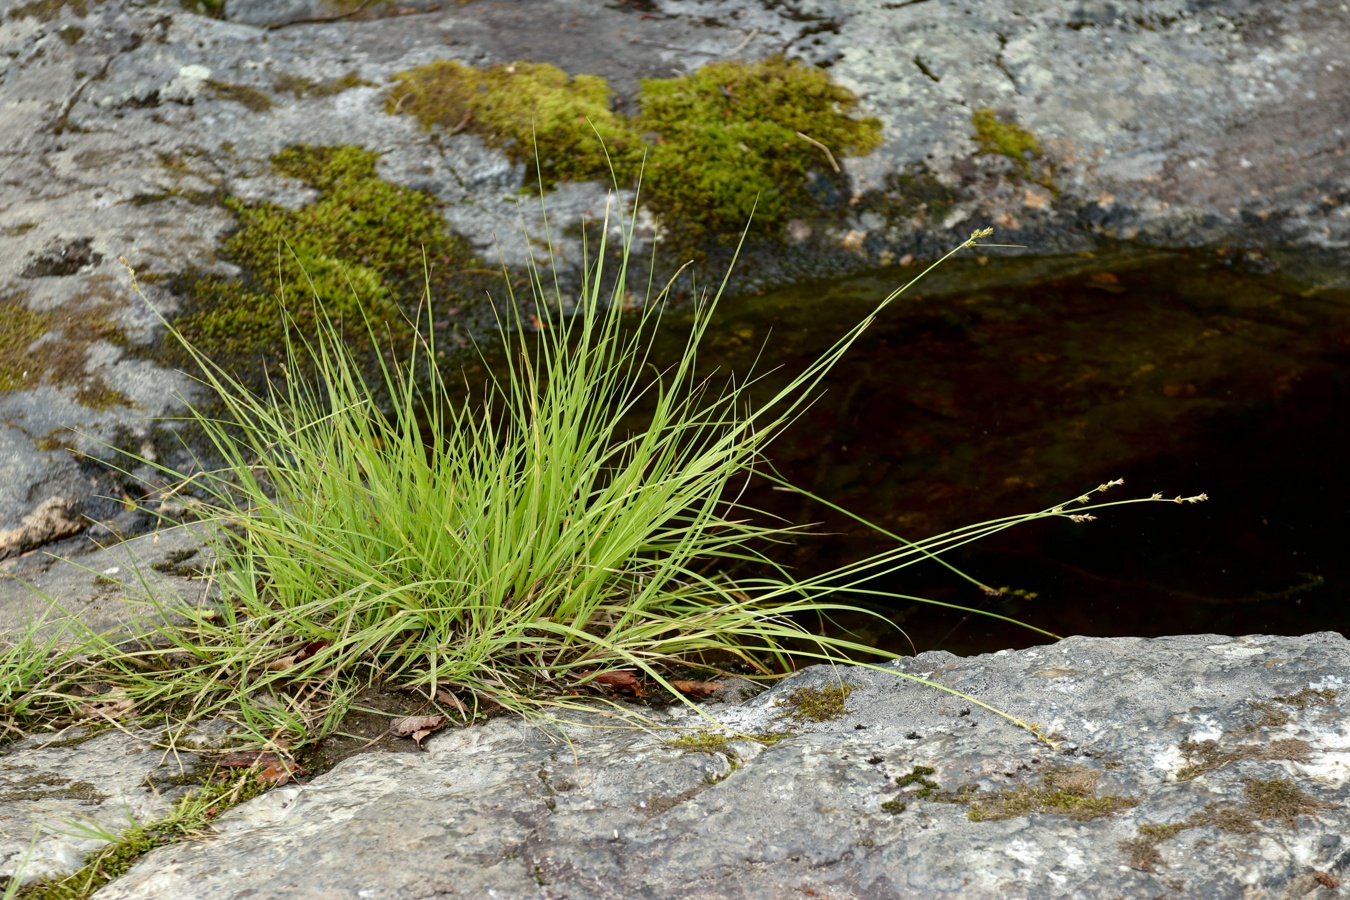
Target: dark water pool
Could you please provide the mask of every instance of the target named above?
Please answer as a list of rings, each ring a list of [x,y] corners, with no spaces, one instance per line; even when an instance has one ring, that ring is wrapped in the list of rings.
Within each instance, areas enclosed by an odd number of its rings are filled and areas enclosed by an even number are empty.
[[[1114,496],[1209,494],[1204,505],[1152,504],[1109,510],[1091,524],[1054,520],[1015,529],[953,554],[949,559],[984,583],[1018,590],[993,598],[931,565],[911,568],[874,586],[1010,615],[1062,635],[1143,636],[1197,632],[1298,634],[1320,630],[1350,631],[1350,288],[1332,272],[1317,285],[1293,281],[1261,255],[1195,251],[954,262],[889,309],[827,380],[821,398],[769,452],[784,475],[912,540],[980,520],[1052,506],[1112,478],[1125,478]],[[704,361],[743,374],[757,356],[789,373],[802,367],[912,270],[894,268],[873,276],[726,303],[711,331]],[[887,609],[905,633],[871,630],[869,638],[890,650],[945,649],[964,654],[1031,645],[1043,637],[985,618],[900,602]],[[810,539],[789,554],[799,573],[819,571],[883,548],[878,538],[826,509],[757,485],[747,500],[798,521],[819,521],[833,536]]]

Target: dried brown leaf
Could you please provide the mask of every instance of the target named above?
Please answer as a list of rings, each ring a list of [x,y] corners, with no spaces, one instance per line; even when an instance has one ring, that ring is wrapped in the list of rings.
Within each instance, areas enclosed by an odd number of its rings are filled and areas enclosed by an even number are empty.
[[[670,685],[678,691],[691,696],[700,697],[708,697],[724,685],[720,683],[679,680],[671,680]]]
[[[259,769],[256,779],[261,784],[271,784],[277,786],[284,786],[306,771],[303,767],[285,755],[269,751],[251,750],[228,753],[217,762],[218,768],[230,768]]]
[[[641,683],[633,672],[626,670],[614,670],[594,674],[594,683],[602,684],[611,687],[630,691],[637,697],[645,697],[645,692]]]
[[[136,707],[135,700],[127,696],[125,690],[117,689],[101,695],[79,705],[78,709],[80,714],[85,717],[93,717],[111,719],[123,718],[134,714]]]
[[[432,733],[444,727],[448,717],[442,715],[422,716],[407,717],[393,720],[390,725],[390,732],[400,737],[411,737],[420,749],[423,740]]]
[[[306,643],[296,651],[266,664],[266,669],[273,671],[284,671],[307,660],[326,647],[330,646],[333,642],[329,640],[319,640]]]
[[[304,662],[322,650],[332,645],[334,641],[328,640],[317,640],[306,643],[296,655],[296,663]]]
[[[276,786],[283,786],[291,782],[300,770],[298,766],[289,766],[284,763],[265,766],[256,776],[256,781],[260,784],[270,784]]]
[[[228,753],[217,762],[217,766],[221,768],[250,768],[260,765],[268,765],[276,763],[280,758],[278,754],[269,751],[253,750],[237,751]]]

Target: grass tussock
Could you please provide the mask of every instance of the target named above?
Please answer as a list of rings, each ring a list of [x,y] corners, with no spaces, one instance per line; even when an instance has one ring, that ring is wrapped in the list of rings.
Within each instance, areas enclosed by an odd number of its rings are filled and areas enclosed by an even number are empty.
[[[460,723],[495,709],[542,717],[614,696],[616,685],[685,699],[675,683],[689,667],[774,680],[806,661],[875,660],[875,651],[841,631],[821,634],[820,623],[841,612],[879,615],[853,606],[869,579],[942,553],[1022,521],[1052,516],[1091,519],[1091,492],[1069,505],[971,526],[915,543],[894,535],[894,548],[833,572],[801,580],[775,564],[767,551],[800,531],[740,503],[740,490],[752,473],[778,481],[766,454],[774,439],[811,402],[820,380],[903,288],[894,292],[768,402],[749,407],[746,378],[719,381],[698,375],[699,350],[726,282],[700,302],[681,358],[664,368],[654,365],[650,346],[671,286],[649,289],[639,312],[627,314],[629,223],[616,271],[605,272],[606,247],[598,247],[577,297],[566,296],[547,272],[533,271],[532,297],[510,297],[509,309],[536,309],[538,332],[531,340],[519,320],[500,330],[506,364],[481,397],[465,398],[446,381],[429,340],[384,360],[368,380],[349,341],[351,322],[337,323],[316,303],[312,340],[287,332],[284,369],[262,393],[253,392],[180,335],[221,413],[190,412],[222,466],[194,475],[198,511],[215,537],[220,602],[197,608],[171,608],[152,594],[132,635],[94,635],[73,624],[42,647],[35,629],[0,658],[0,709],[11,730],[84,718],[115,722],[153,714],[174,724],[171,741],[204,717],[229,721],[236,744],[294,755],[336,731],[361,689],[401,692]],[[975,233],[952,252],[976,245],[988,230]],[[645,427],[629,430],[639,411]]]
[[[247,732],[291,745],[332,732],[356,690],[374,680],[456,708],[500,707],[525,714],[585,693],[621,669],[676,693],[668,681],[679,667],[738,665],[765,677],[792,670],[794,657],[841,658],[869,650],[843,637],[813,636],[800,621],[847,608],[825,598],[822,584],[796,582],[786,574],[738,581],[725,573],[745,561],[773,564],[751,547],[789,538],[795,529],[765,520],[736,501],[738,483],[763,461],[764,449],[806,403],[810,388],[848,346],[850,336],[770,403],[754,411],[744,409],[744,384],[715,385],[695,375],[699,344],[717,305],[715,295],[699,308],[683,357],[664,371],[652,368],[649,340],[664,306],[664,290],[649,299],[635,323],[625,323],[626,262],[609,278],[595,262],[573,306],[536,271],[532,301],[544,324],[536,340],[504,337],[508,366],[482,399],[465,402],[443,381],[431,344],[382,369],[377,384],[367,383],[337,326],[323,318],[314,341],[288,345],[286,372],[313,371],[315,378],[285,377],[264,395],[253,394],[191,347],[225,413],[218,420],[196,415],[224,467],[199,479],[220,537],[222,607],[193,613],[188,625],[153,626],[135,651],[106,659],[141,702],[185,704],[191,714],[235,716]],[[629,433],[619,423],[645,403],[646,429]],[[168,674],[154,690],[139,682],[146,667]]]
[[[619,687],[681,700],[688,668],[773,680],[805,662],[875,660],[877,652],[843,632],[821,633],[820,624],[839,612],[877,614],[854,606],[870,579],[943,553],[1003,528],[1047,516],[1089,521],[1094,509],[1138,501],[1093,503],[1092,491],[1062,506],[970,526],[915,543],[893,534],[893,549],[817,577],[799,579],[774,563],[770,551],[801,532],[740,503],[742,485],[754,473],[783,484],[768,460],[770,444],[812,400],[822,378],[904,288],[895,291],[769,401],[751,408],[746,392],[754,376],[718,380],[698,374],[699,350],[726,282],[699,303],[681,358],[662,368],[650,356],[670,286],[649,290],[637,313],[628,313],[630,223],[615,271],[605,273],[606,247],[598,247],[577,297],[566,296],[547,272],[533,271],[531,297],[509,297],[509,310],[535,309],[535,336],[518,319],[500,330],[505,363],[480,397],[466,397],[446,381],[430,338],[383,359],[373,380],[362,373],[370,353],[351,346],[352,321],[333,321],[323,288],[311,312],[312,340],[293,326],[285,334],[285,366],[262,392],[252,390],[173,330],[201,371],[216,414],[190,409],[220,465],[189,478],[193,505],[217,551],[218,602],[183,609],[139,585],[145,612],[128,632],[95,635],[75,621],[40,618],[0,647],[0,725],[8,737],[76,722],[117,727],[135,720],[168,723],[167,746],[185,745],[191,726],[207,718],[226,723],[225,747],[263,753],[275,766],[189,794],[163,820],[115,835],[78,873],[23,888],[24,896],[83,897],[122,872],[149,849],[198,834],[224,808],[301,770],[295,759],[338,730],[362,689],[403,692],[437,721],[468,722],[493,709],[544,719],[578,708],[637,714],[612,702]],[[792,695],[794,718],[824,721],[844,713],[849,685],[816,696]],[[1039,727],[965,696],[1039,735]],[[952,693],[947,687],[887,668],[883,670]],[[976,245],[988,230],[975,233],[951,253]],[[378,346],[378,328],[366,321],[365,336]]]

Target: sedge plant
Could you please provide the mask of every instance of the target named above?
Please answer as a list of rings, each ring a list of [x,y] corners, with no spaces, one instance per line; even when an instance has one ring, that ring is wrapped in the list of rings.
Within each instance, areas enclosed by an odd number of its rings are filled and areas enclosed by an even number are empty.
[[[144,708],[173,708],[182,720],[225,715],[256,742],[293,748],[333,732],[358,689],[371,682],[414,691],[450,712],[493,706],[528,715],[549,715],[621,670],[679,696],[670,682],[684,666],[723,670],[733,664],[759,678],[779,678],[801,660],[853,660],[876,652],[843,634],[821,635],[803,624],[855,608],[840,598],[874,574],[927,559],[990,532],[1045,516],[1090,517],[1091,501],[986,523],[917,543],[895,537],[895,548],[832,573],[797,580],[761,549],[794,538],[799,529],[743,506],[737,490],[752,471],[775,477],[765,451],[812,399],[821,379],[904,288],[899,288],[770,399],[750,408],[746,392],[753,379],[717,381],[698,374],[698,353],[727,281],[699,301],[681,358],[662,367],[651,356],[651,340],[672,287],[648,285],[639,313],[625,314],[633,224],[624,222],[617,255],[602,243],[585,263],[581,288],[569,298],[548,271],[530,271],[537,332],[527,340],[515,296],[508,298],[517,320],[500,329],[505,361],[480,398],[451,389],[429,338],[403,360],[382,359],[372,380],[322,308],[310,338],[291,330],[283,373],[257,394],[184,340],[220,413],[190,410],[222,466],[195,476],[218,551],[219,604],[148,618],[136,642],[106,640],[95,651],[101,676]],[[730,574],[749,560],[771,574],[740,578]],[[646,427],[630,432],[621,425],[641,409]],[[989,235],[983,229],[951,251],[957,253]]]

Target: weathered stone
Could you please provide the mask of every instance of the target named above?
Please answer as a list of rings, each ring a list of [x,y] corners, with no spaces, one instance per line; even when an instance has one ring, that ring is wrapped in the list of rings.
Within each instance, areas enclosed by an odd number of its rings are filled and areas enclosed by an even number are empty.
[[[164,747],[158,733],[134,729],[77,727],[61,733],[28,736],[5,748],[0,759],[0,832],[6,836],[0,847],[0,870],[12,875],[21,865],[26,878],[62,875],[80,867],[86,855],[107,842],[80,827],[93,825],[117,835],[135,823],[159,818],[185,791],[199,759],[196,753]]]
[[[431,737],[425,754],[372,754],[352,758],[308,785],[279,788],[222,816],[215,839],[157,850],[98,895],[103,898],[396,897],[448,894],[573,898],[670,897],[1007,897],[1296,896],[1350,876],[1350,764],[1345,691],[1350,679],[1350,641],[1325,632],[1298,638],[1194,636],[1149,640],[1072,638],[1051,646],[962,659],[938,651],[903,661],[898,667],[1040,724],[1059,745],[1054,749],[975,704],[884,670],[813,667],[744,705],[655,713],[651,732],[568,726],[565,742],[510,718]],[[793,697],[852,684],[841,718],[818,722],[791,716]],[[755,736],[700,753],[677,749],[669,741],[713,726],[712,716],[726,733]]]
[[[160,610],[205,603],[216,595],[214,581],[208,577],[214,566],[215,552],[203,542],[200,528],[178,526],[103,548],[86,541],[61,544],[61,559],[47,553],[32,553],[12,561],[7,571],[0,572],[0,633],[21,633],[25,625],[39,618],[50,633],[69,617],[98,633],[117,630],[135,619],[158,617]]]
[[[71,500],[63,497],[51,497],[44,501],[15,528],[0,532],[0,559],[11,557],[80,532],[88,525],[73,519],[70,514]]]

